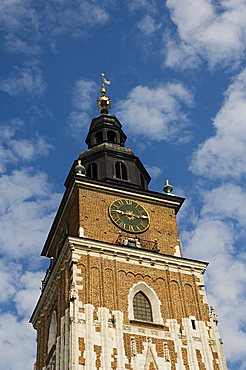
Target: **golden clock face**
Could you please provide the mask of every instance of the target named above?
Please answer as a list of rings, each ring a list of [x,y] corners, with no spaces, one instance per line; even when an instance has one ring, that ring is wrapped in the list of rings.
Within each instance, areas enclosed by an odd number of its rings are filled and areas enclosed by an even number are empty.
[[[136,202],[132,200],[128,199],[119,199],[111,203],[109,207],[109,213],[110,217],[115,224],[120,228],[128,232],[133,233],[140,233],[144,231],[149,227],[150,223],[150,219],[147,211],[140,205]]]

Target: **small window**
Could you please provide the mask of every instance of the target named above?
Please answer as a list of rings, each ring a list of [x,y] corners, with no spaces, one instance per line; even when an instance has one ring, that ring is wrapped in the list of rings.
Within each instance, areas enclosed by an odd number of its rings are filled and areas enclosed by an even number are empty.
[[[196,323],[194,319],[191,319],[192,329],[195,330],[196,330]]]
[[[117,162],[115,165],[115,170],[116,178],[120,179],[127,180],[127,172],[126,165],[122,162]]]
[[[95,163],[93,163],[89,165],[86,172],[87,177],[93,178],[94,179],[98,179],[98,173],[97,164]]]
[[[100,131],[95,134],[96,144],[99,144],[103,142],[103,133],[104,132]]]
[[[140,291],[141,292],[136,293],[133,299],[133,303],[134,319],[137,320],[144,321],[153,322],[152,312],[151,305],[149,300],[144,293]]]
[[[108,131],[107,134],[107,138],[108,142],[115,143],[116,143],[116,133],[112,131]]]

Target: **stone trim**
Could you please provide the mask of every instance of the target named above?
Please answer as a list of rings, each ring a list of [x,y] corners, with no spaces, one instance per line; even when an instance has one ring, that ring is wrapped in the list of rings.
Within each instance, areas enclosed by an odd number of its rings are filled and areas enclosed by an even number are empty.
[[[163,329],[164,327],[165,326],[161,324],[157,324],[153,322],[142,321],[138,320],[130,320],[130,323],[134,325],[135,324],[139,326],[140,325],[152,327],[159,328]]]
[[[177,268],[186,272],[204,274],[208,263],[203,261],[199,261],[186,258],[163,254],[147,250],[136,248],[137,249],[118,245],[85,238],[68,237],[65,244],[73,244],[80,252],[90,253],[91,255],[98,256],[98,253],[114,259],[122,260],[123,259],[129,262],[143,263],[145,262],[149,264],[154,268],[160,268],[160,266],[167,268],[174,267],[176,271]],[[65,245],[62,247],[65,248]]]

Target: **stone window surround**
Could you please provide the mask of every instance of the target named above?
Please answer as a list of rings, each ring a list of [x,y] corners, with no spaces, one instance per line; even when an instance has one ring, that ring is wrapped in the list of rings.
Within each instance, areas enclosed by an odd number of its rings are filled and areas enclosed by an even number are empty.
[[[153,320],[152,324],[163,325],[163,320],[161,314],[160,307],[161,303],[155,291],[144,282],[140,282],[135,284],[134,284],[130,290],[129,289],[128,300],[128,315],[129,321],[136,321],[134,318],[133,303],[133,299],[136,293],[140,291],[144,293],[149,300],[151,304]]]

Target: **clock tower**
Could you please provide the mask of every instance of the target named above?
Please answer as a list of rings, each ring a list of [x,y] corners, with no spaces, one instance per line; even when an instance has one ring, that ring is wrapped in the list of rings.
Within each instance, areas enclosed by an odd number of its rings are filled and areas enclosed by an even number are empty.
[[[208,263],[182,257],[177,226],[176,216],[185,199],[172,194],[172,187],[167,182],[162,193],[149,190],[150,176],[139,158],[125,145],[126,136],[117,117],[110,114],[110,100],[106,95],[106,89],[103,83],[98,103],[100,114],[92,120],[86,139],[88,149],[75,160],[65,182],[66,190],[42,251],[42,255],[50,259],[50,265],[42,283],[42,293],[30,320],[37,332],[37,343],[36,370],[121,370],[125,369],[138,370],[188,370],[223,370],[227,368],[217,324],[218,320],[214,310],[208,306],[204,285],[204,274]]]

